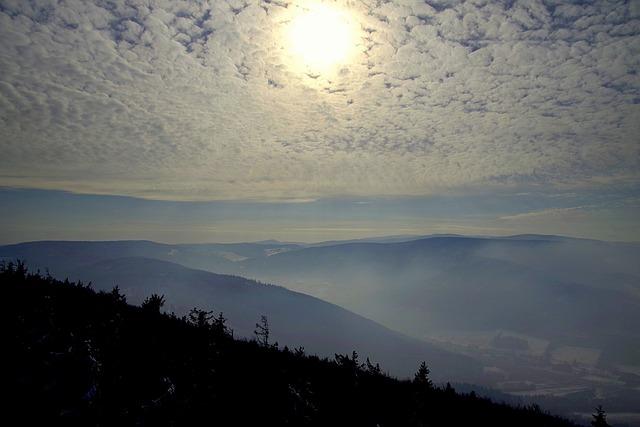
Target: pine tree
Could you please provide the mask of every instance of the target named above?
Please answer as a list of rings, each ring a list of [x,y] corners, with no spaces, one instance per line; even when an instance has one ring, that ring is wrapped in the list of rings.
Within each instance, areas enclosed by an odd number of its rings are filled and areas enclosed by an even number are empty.
[[[110,294],[114,301],[115,302],[119,304],[125,304],[126,302],[126,296],[121,293],[119,287],[120,286],[115,286],[110,293]]]
[[[606,418],[606,414],[604,410],[600,404],[595,410],[597,411],[593,414],[592,415],[593,419],[590,424],[594,427],[604,427],[611,426],[607,423]]]
[[[222,312],[220,312],[219,315],[212,320],[212,328],[215,334],[219,336],[231,336],[232,334],[231,329],[226,325],[227,319],[224,317]]]
[[[268,320],[266,316],[262,315],[259,323],[256,323],[256,328],[254,332],[257,342],[261,345],[265,347],[269,346],[269,337],[270,333]]]
[[[156,313],[160,313],[161,308],[165,305],[165,299],[164,295],[153,294],[145,299],[141,306],[145,311]]]
[[[433,389],[433,384],[430,378],[429,379],[430,370],[424,361],[423,361],[420,366],[414,377],[413,383],[428,389]]]
[[[382,375],[382,372],[380,367],[378,363],[375,364],[375,365],[371,363],[368,357],[367,357],[365,365],[366,365],[366,371],[370,374],[375,376]]]
[[[200,329],[209,329],[211,325],[211,321],[213,318],[213,312],[211,311],[201,310],[193,307],[189,313],[189,323],[195,326]]]

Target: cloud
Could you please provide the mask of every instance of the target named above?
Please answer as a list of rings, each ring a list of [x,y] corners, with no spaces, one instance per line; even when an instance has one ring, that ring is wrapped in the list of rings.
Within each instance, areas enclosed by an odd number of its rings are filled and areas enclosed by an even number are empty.
[[[640,237],[640,229],[638,225],[638,219],[640,212],[640,200],[637,195],[629,194],[625,195],[619,194],[615,196],[612,192],[605,195],[595,193],[587,197],[583,195],[572,197],[548,198],[549,203],[556,206],[498,216],[496,223],[517,231],[521,233],[538,233],[570,235],[608,240],[631,241],[637,241]],[[590,199],[591,203],[570,206],[571,201],[580,203],[580,199]],[[537,196],[532,196],[531,200]]]
[[[586,218],[586,210],[595,207],[592,205],[590,206],[580,206],[564,208],[552,208],[541,210],[503,216],[499,218],[500,220],[511,221],[539,221],[546,222],[560,219],[563,220],[567,219]]]
[[[218,0],[214,1],[17,1],[0,0],[0,185],[43,188],[166,199],[309,199],[331,196],[425,195],[472,187],[529,185],[568,188],[638,182],[640,119],[640,8],[636,2],[591,2],[585,5],[535,1],[497,2],[339,1],[335,4],[349,11],[362,30],[356,58],[332,76],[310,76],[294,68],[282,34],[287,24],[303,4],[285,1]]]

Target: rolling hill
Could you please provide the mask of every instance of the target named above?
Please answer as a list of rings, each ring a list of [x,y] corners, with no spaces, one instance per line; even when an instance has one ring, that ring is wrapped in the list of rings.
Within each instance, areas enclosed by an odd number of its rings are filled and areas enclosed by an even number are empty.
[[[400,380],[387,376],[377,365],[362,361],[356,353],[320,359],[303,351],[278,348],[269,343],[234,339],[222,323],[200,316],[181,318],[160,313],[159,304],[128,305],[119,292],[97,292],[87,287],[26,272],[21,265],[0,266],[0,288],[11,304],[4,310],[2,334],[7,371],[3,383],[7,392],[5,417],[23,425],[108,426],[148,425],[163,426],[214,424],[218,425],[307,426],[347,425],[352,426],[437,426],[478,424],[496,426],[572,426],[572,422],[543,413],[538,406],[517,407],[494,403],[473,393],[457,393],[452,387],[436,387],[431,382],[428,369],[422,365],[412,380]]]
[[[166,297],[168,310],[184,316],[192,308],[220,311],[229,319],[237,336],[251,337],[261,315],[267,315],[271,328],[272,337],[281,344],[296,347],[302,346],[311,353],[326,355],[355,351],[381,363],[396,375],[409,375],[421,360],[429,360],[436,379],[453,378],[480,378],[481,366],[470,358],[450,353],[426,342],[402,335],[354,313],[316,298],[280,287],[261,283],[236,276],[220,275],[205,271],[192,269],[170,262],[151,258],[131,257],[108,259],[92,262],[95,257],[88,251],[82,259],[73,259],[66,251],[67,261],[64,267],[64,273],[54,273],[56,277],[88,281],[98,290],[111,290],[116,284],[131,302],[140,303],[152,293],[161,294]],[[46,260],[40,262],[51,262],[51,255],[46,255]]]

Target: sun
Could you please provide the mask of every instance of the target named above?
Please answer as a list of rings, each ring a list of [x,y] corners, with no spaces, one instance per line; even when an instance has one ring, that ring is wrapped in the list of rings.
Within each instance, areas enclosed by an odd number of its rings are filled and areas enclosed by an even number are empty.
[[[344,10],[321,3],[312,3],[302,7],[300,13],[293,17],[288,29],[288,40],[291,52],[300,66],[314,73],[326,73],[334,70],[337,66],[347,63],[355,51],[356,43],[356,26],[351,16]]]

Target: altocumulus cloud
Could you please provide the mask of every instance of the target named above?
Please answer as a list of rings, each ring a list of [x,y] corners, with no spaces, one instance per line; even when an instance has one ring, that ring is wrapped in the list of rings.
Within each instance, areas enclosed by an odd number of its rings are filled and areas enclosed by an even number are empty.
[[[296,72],[290,64],[282,31],[300,5],[286,1],[160,1],[0,0],[0,185],[45,188],[167,199],[309,198],[343,195],[422,195],[480,186],[520,186],[525,183],[559,188],[638,182],[640,119],[640,3],[636,1],[568,2],[543,1],[340,1],[336,3],[350,12],[360,28],[356,57],[331,78]]]

